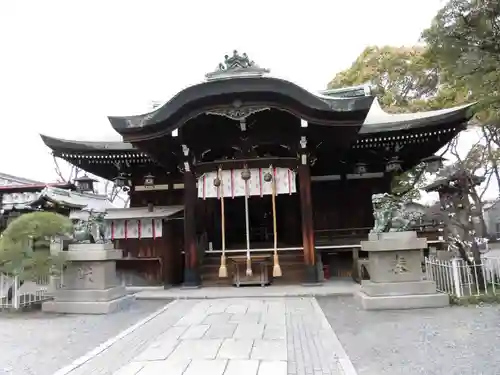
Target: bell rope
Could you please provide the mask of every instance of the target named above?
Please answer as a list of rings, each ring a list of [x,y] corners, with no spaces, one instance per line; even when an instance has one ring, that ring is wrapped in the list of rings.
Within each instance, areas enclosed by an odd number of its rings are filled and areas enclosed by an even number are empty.
[[[244,179],[245,187],[245,211],[246,233],[246,275],[250,277],[253,275],[251,262],[250,247],[250,234],[249,221],[248,192],[249,194],[248,184],[250,177],[250,172],[246,166],[242,174],[242,178]]]
[[[218,185],[219,194],[221,209],[221,237],[222,245],[221,262],[219,270],[219,278],[226,278],[228,275],[225,251],[226,247],[225,234],[225,215],[224,196],[223,181],[222,174],[222,170],[219,166],[217,173],[217,178],[219,186]]]
[[[279,262],[277,247],[277,225],[276,202],[276,170],[271,166],[269,167],[272,178],[271,182],[272,184],[272,203],[273,225],[273,236],[274,240],[273,261],[273,277],[282,277],[282,271]]]

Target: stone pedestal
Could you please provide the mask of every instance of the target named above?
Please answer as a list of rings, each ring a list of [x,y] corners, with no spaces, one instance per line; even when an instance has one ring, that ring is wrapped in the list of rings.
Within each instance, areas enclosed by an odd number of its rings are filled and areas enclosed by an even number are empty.
[[[66,256],[69,262],[62,275],[62,286],[54,292],[54,300],[42,303],[42,310],[46,312],[89,314],[106,314],[120,309],[128,305],[134,300],[133,296],[127,294],[125,288],[119,284],[116,274],[116,260],[122,258],[122,251],[113,249],[113,244],[70,244]]]
[[[421,266],[421,251],[427,247],[427,240],[423,238],[418,238],[415,232],[389,232],[387,233],[370,233],[368,241],[361,241],[361,249],[369,253],[368,271],[370,275],[370,281],[362,281],[361,287],[357,295],[363,308],[367,310],[404,309],[435,307],[443,307],[449,305],[449,295],[437,293],[435,283],[431,281],[424,281]]]

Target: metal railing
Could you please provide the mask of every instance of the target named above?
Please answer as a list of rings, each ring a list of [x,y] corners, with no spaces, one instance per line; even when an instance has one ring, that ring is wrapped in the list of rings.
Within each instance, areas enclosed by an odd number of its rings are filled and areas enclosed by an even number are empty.
[[[435,282],[438,291],[459,297],[470,296],[476,296],[490,294],[500,294],[500,258],[483,256],[480,263],[476,263],[471,259],[469,264],[461,258],[456,258],[449,260],[440,260],[433,257],[429,257],[425,258],[425,268],[426,278]]]
[[[18,276],[11,276],[3,274],[0,274],[0,309],[18,309],[37,304],[52,299],[54,291],[61,286],[62,278],[49,276],[39,278],[33,281],[28,281],[22,282]]]

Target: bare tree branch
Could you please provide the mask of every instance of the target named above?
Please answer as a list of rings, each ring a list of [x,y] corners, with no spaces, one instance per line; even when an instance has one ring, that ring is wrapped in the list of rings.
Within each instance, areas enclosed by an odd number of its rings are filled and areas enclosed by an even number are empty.
[[[71,165],[68,177],[66,179],[64,176],[61,169],[58,158],[54,155],[53,154],[54,169],[59,178],[60,182],[70,183],[70,182],[79,177],[79,173],[80,174],[82,170],[78,167],[74,165]]]
[[[67,181],[64,177],[61,171],[58,161],[57,157],[55,155],[51,155],[53,156],[54,168],[55,171],[59,178],[60,182],[67,182]]]

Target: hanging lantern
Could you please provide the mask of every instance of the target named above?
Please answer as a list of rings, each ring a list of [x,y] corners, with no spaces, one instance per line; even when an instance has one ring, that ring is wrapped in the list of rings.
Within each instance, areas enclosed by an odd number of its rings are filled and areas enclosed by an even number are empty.
[[[74,179],[74,181],[76,184],[79,191],[84,192],[94,192],[94,182],[97,182],[97,180],[93,179],[86,175],[82,177]]]
[[[263,177],[265,182],[271,182],[273,178],[270,172],[266,172],[264,175],[264,177]]]
[[[355,169],[355,173],[361,175],[367,173],[367,167],[366,163],[363,163],[359,162],[361,163],[356,163]]]
[[[241,173],[241,176],[244,181],[248,181],[251,177],[251,173],[247,166],[245,166],[245,167]]]
[[[220,188],[221,183],[221,179],[217,176],[218,177],[214,178],[213,183],[214,186],[218,188],[219,186]]]
[[[386,165],[386,172],[388,172],[388,173],[400,171],[402,169],[401,164],[402,164],[398,157],[393,157]]]
[[[422,162],[426,163],[426,168],[427,172],[432,173],[437,173],[443,166],[443,162],[445,159],[439,156],[433,155],[432,156],[425,158],[421,160]]]
[[[301,148],[304,149],[307,147],[307,138],[305,136],[301,136],[300,143]]]
[[[123,173],[120,173],[116,178],[115,176],[114,182],[117,187],[122,188],[126,186],[127,182],[127,178],[125,177]]]
[[[148,173],[144,178],[144,186],[149,187],[151,187],[155,185],[155,178],[152,174]]]

